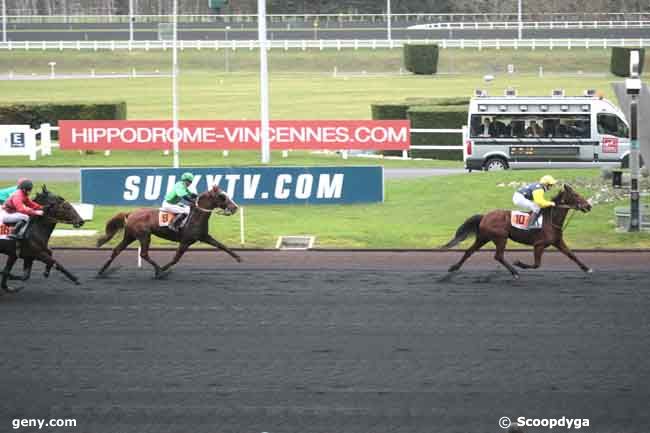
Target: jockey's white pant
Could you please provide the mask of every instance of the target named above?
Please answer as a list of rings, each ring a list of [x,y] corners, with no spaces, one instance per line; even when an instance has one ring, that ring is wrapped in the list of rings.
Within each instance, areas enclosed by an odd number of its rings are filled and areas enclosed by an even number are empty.
[[[541,207],[532,201],[527,199],[524,195],[516,191],[513,196],[513,203],[517,206],[524,209],[538,213]]]
[[[13,224],[18,222],[19,221],[29,221],[30,218],[29,215],[17,212],[13,212],[15,213],[4,213],[3,215],[2,222],[6,224]]]
[[[179,203],[180,204],[174,204],[166,202],[168,201],[163,201],[163,203],[161,207],[162,210],[174,213],[175,214],[184,214],[188,215],[190,212],[190,207]]]

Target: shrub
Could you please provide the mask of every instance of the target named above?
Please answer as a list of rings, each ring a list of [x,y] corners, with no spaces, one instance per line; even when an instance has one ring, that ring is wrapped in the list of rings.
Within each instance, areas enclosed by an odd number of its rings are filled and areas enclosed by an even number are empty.
[[[622,77],[628,77],[630,74],[630,52],[634,50],[638,50],[640,59],[639,70],[639,74],[642,74],[644,63],[644,48],[636,48],[614,47],[612,50],[610,68],[612,74]]]
[[[437,72],[439,52],[438,46],[434,44],[426,45],[417,45],[405,44],[403,48],[403,56],[405,69],[416,74],[429,75],[434,74]]]

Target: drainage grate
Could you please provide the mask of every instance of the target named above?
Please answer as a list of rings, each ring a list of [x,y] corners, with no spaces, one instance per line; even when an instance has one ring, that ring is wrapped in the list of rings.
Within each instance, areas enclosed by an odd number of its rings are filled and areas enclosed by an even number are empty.
[[[310,249],[314,246],[315,236],[306,236],[279,236],[276,246],[277,249],[294,250],[301,250]]]

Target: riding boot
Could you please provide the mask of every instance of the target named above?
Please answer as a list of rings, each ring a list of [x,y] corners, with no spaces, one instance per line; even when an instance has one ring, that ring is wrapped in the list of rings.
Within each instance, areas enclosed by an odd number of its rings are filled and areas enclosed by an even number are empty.
[[[172,231],[180,231],[181,225],[185,215],[181,213],[176,215],[170,224],[169,227]]]
[[[529,218],[527,229],[529,230],[535,227],[536,224],[540,214],[540,212],[532,212]]]
[[[27,231],[29,227],[29,220],[20,220],[15,225],[13,233],[9,235],[9,237],[15,240],[24,240],[26,237]]]

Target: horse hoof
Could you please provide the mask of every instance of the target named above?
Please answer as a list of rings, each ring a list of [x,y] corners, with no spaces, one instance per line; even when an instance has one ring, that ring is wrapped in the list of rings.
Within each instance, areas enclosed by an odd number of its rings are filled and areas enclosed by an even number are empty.
[[[48,272],[44,272],[43,275],[43,277],[47,279],[48,277],[49,279],[50,273]]]
[[[514,280],[518,280],[520,279],[520,275],[518,274],[513,274],[513,278]]]
[[[80,286],[81,284],[82,283],[78,280],[74,280],[73,282],[76,286]]]
[[[594,270],[591,268],[589,268],[584,271],[587,274],[593,274]]]
[[[243,262],[243,260],[240,256],[236,256],[238,257],[235,257],[235,260],[239,263]]]
[[[12,294],[14,294],[19,292],[24,288],[22,287],[23,286],[14,288],[8,286],[3,288],[5,292]]]
[[[155,276],[154,274],[154,279],[158,280],[162,280],[167,278],[171,273],[173,271],[169,270],[164,270],[166,271],[162,271],[156,272]]]

